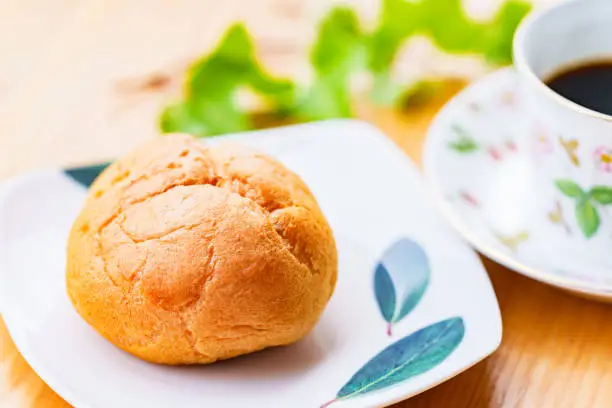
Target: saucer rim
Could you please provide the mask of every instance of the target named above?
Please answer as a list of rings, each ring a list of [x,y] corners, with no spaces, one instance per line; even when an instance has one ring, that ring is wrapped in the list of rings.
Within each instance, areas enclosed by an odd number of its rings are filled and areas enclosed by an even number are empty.
[[[440,179],[437,174],[436,146],[440,143],[439,121],[450,112],[465,104],[466,100],[479,89],[486,88],[492,83],[506,76],[513,75],[518,76],[516,68],[511,66],[493,71],[463,89],[441,108],[430,123],[423,146],[422,165],[426,188],[433,204],[450,225],[473,247],[488,258],[504,266],[513,271],[540,282],[587,297],[608,301],[612,301],[612,285],[591,284],[578,278],[565,277],[529,265],[521,261],[515,256],[501,252],[488,244],[486,240],[472,233],[468,225],[461,220],[454,210],[454,206],[445,199]]]

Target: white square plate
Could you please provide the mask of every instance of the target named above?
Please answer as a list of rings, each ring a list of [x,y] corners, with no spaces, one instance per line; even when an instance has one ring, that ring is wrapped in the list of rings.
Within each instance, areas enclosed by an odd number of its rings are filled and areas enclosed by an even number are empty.
[[[77,315],[66,296],[64,276],[65,247],[68,231],[83,202],[87,188],[61,170],[38,171],[3,184],[0,193],[0,304],[3,317],[18,348],[37,373],[67,401],[78,407],[253,407],[320,407],[328,404],[336,408],[386,406],[421,392],[460,373],[492,353],[501,341],[501,319],[489,278],[475,255],[431,208],[418,169],[381,132],[359,121],[337,120],[227,136],[275,156],[303,178],[316,197],[336,236],[339,254],[339,277],[336,291],[316,328],[305,338],[292,346],[276,348],[207,366],[189,367],[168,367],[149,364],[122,352],[102,338]]]

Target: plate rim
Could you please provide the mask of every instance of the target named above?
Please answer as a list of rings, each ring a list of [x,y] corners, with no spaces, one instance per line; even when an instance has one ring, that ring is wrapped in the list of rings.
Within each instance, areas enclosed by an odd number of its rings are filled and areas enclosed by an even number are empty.
[[[428,129],[423,147],[423,175],[426,182],[426,188],[431,198],[432,203],[450,225],[472,246],[488,258],[517,273],[545,284],[583,296],[602,300],[612,301],[612,286],[590,284],[577,278],[565,277],[525,264],[513,256],[504,253],[490,246],[486,241],[470,231],[469,227],[454,210],[454,206],[445,199],[437,172],[436,148],[439,144],[441,132],[439,131],[441,119],[462,105],[469,96],[475,93],[475,89],[482,89],[488,87],[491,82],[498,81],[501,76],[517,75],[514,67],[506,67],[491,72],[464,88],[440,109],[432,121]]]

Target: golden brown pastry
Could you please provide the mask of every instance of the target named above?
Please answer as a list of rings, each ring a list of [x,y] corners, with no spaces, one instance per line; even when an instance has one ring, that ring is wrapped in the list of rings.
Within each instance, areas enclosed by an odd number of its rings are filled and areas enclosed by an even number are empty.
[[[102,335],[117,346],[145,360],[167,364],[209,363],[274,346],[290,344],[305,336],[315,325],[334,290],[337,273],[337,252],[332,232],[310,191],[300,178],[274,159],[241,146],[229,143],[208,148],[186,135],[163,136],[146,144],[109,166],[92,185],[85,204],[70,233],[67,257],[67,291],[77,312]]]

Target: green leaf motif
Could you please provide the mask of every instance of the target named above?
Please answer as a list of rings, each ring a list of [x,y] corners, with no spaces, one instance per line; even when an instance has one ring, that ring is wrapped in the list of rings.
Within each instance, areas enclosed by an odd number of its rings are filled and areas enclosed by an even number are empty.
[[[396,304],[396,299],[395,288],[387,270],[384,265],[379,263],[377,266],[375,274],[374,283],[375,294],[379,308],[384,319],[389,323],[391,323],[395,312]]]
[[[416,307],[421,300],[429,284],[430,276],[430,267],[427,255],[419,244],[409,238],[402,238],[397,241],[385,251],[377,266],[374,277],[374,289],[378,305],[383,317],[388,324],[387,329],[387,334],[392,335],[392,325],[402,320]]]
[[[572,181],[567,179],[559,179],[555,181],[556,187],[566,196],[572,198],[580,198],[584,196],[584,192],[579,185]]]
[[[449,142],[449,147],[461,153],[470,153],[478,150],[478,146],[474,140],[470,138],[462,138],[455,141]]]
[[[465,129],[455,123],[450,129],[459,137],[454,141],[452,141],[448,144],[451,149],[455,150],[460,153],[471,153],[477,151],[479,147],[476,141],[469,135]]]
[[[577,201],[575,211],[578,225],[586,238],[591,238],[598,231],[600,224],[600,218],[597,210],[589,200],[585,197]]]
[[[598,203],[604,205],[612,204],[612,187],[604,186],[594,186],[589,192],[589,196]]]
[[[104,170],[111,164],[109,163],[103,163],[99,164],[77,167],[63,170],[65,174],[78,183],[84,187],[89,188],[92,184],[102,172]]]
[[[465,335],[465,326],[462,318],[454,317],[433,324],[417,331],[392,344],[375,356],[353,375],[350,379],[337,393],[336,399],[322,406],[325,407],[336,401],[353,397],[392,386],[429,371],[441,363],[459,346]]]

